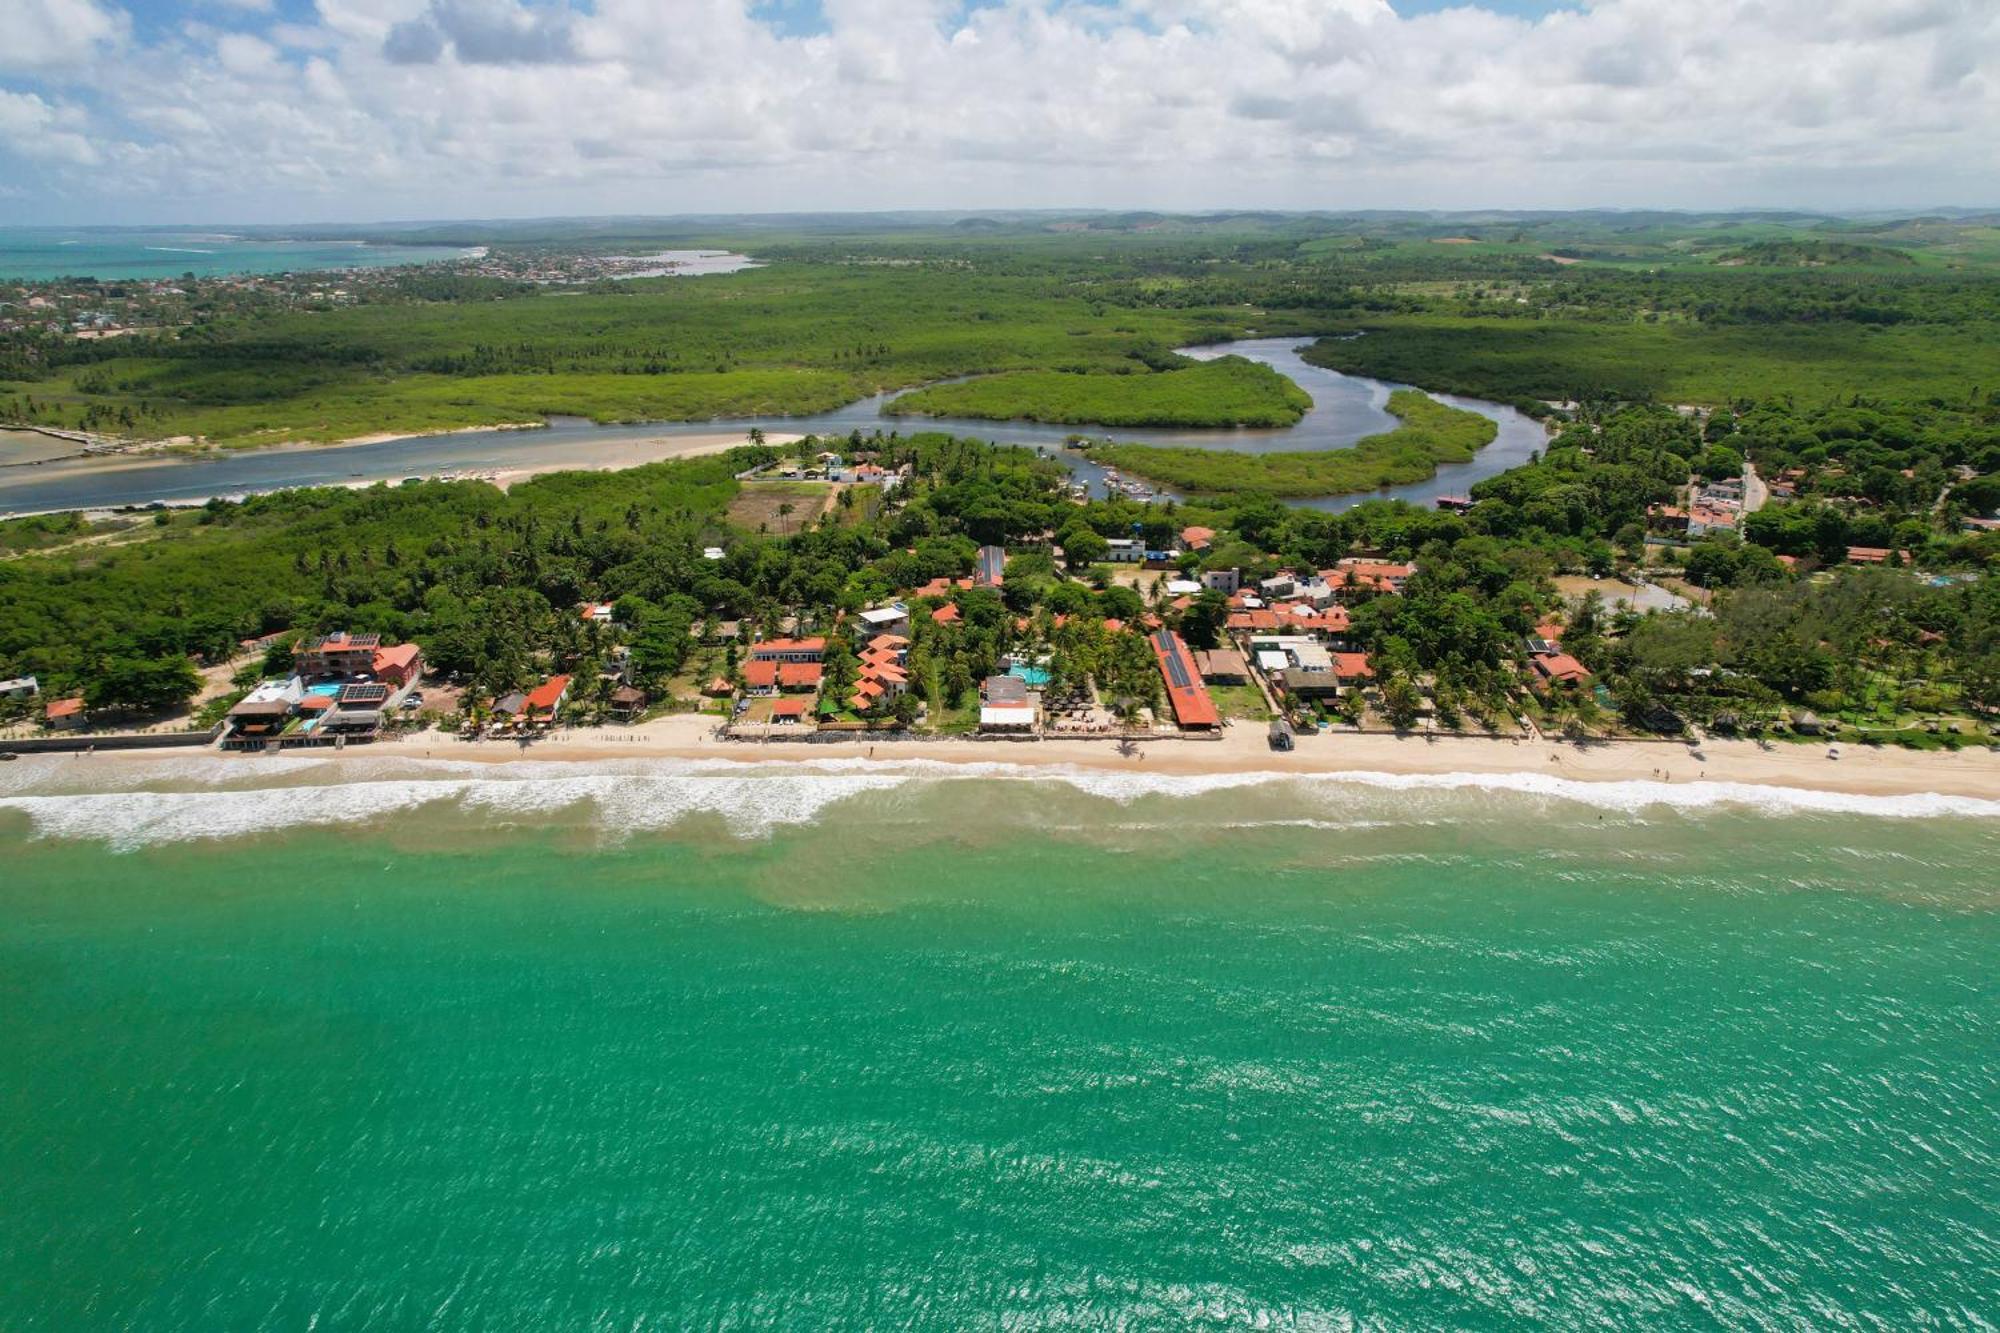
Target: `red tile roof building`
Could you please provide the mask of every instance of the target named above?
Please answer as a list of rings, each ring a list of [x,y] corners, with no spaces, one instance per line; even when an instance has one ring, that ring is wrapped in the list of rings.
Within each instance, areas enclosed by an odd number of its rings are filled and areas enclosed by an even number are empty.
[[[1365,653],[1344,652],[1330,654],[1333,666],[1333,674],[1344,684],[1373,679],[1375,673]]]
[[[552,718],[566,696],[571,682],[570,675],[557,675],[544,682],[526,695],[524,706],[525,713],[531,718],[541,714]]]
[[[1548,683],[1569,686],[1580,685],[1590,680],[1592,674],[1575,658],[1566,653],[1538,654],[1533,658],[1532,665],[1539,676]]]
[[[767,640],[751,645],[752,660],[785,661],[795,662],[818,661],[823,657],[825,646],[824,637],[802,638],[780,638]]]
[[[788,691],[817,690],[822,680],[823,668],[820,663],[782,662],[777,664],[777,682],[780,689]]]
[[[374,654],[371,663],[372,674],[378,679],[400,687],[407,685],[422,675],[422,657],[420,648],[413,642],[378,649]]]
[[[381,642],[380,634],[352,634],[340,631],[307,641],[299,650],[295,664],[298,673],[309,678],[324,675],[344,676],[368,672]]]
[[[1220,725],[1219,714],[1192,659],[1186,644],[1178,635],[1168,630],[1161,630],[1149,637],[1162,676],[1168,701],[1178,725],[1184,729],[1210,729]]]
[[[1353,557],[1341,559],[1333,569],[1319,571],[1321,579],[1338,591],[1366,590],[1387,593],[1400,593],[1417,569],[1413,564],[1382,562]]]

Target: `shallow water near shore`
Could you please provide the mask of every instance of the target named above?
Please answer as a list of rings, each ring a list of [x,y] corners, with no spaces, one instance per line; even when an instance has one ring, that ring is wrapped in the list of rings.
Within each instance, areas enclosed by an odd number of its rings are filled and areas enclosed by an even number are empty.
[[[398,767],[341,778],[302,761],[256,771],[138,769],[106,803],[14,772],[0,818],[0,985],[11,1031],[0,1069],[0,1323],[10,1328],[843,1326],[956,1328],[1004,1323],[1459,1326],[1685,1323],[1978,1327],[1997,1318],[1988,1275],[2000,1264],[1996,820],[1885,818],[1734,802],[1611,806],[1473,787],[895,775],[858,771],[618,773],[588,789],[563,765],[444,795]],[[276,812],[344,802],[349,819],[287,824]],[[212,822],[232,797],[258,807],[226,836]]]

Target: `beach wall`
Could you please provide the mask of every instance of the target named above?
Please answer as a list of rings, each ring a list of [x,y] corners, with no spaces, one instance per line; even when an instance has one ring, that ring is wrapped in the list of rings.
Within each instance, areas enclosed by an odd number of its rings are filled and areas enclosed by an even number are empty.
[[[28,738],[0,742],[0,751],[23,754],[78,753],[100,750],[134,750],[205,747],[213,743],[223,729],[219,726],[206,732],[142,733],[100,733]]]

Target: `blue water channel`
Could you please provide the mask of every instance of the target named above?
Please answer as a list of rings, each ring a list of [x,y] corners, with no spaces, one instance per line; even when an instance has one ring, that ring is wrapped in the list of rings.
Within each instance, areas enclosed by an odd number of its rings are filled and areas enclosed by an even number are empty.
[[[1399,385],[1311,366],[1298,355],[1307,340],[1273,337],[1183,349],[1198,360],[1235,354],[1273,366],[1312,396],[1315,405],[1298,424],[1282,429],[1157,429],[942,418],[887,418],[881,409],[895,394],[877,394],[824,414],[605,425],[562,418],[545,427],[409,436],[375,443],[334,447],[281,447],[191,458],[150,458],[142,462],[63,462],[0,468],[0,515],[196,501],[297,487],[397,480],[446,472],[500,471],[572,461],[579,468],[599,466],[598,452],[609,443],[764,429],[843,436],[858,430],[935,430],[1046,449],[1098,495],[1104,494],[1102,470],[1064,442],[1077,434],[1136,442],[1258,452],[1343,448],[1398,424],[1385,410],[1389,394]],[[1372,498],[1396,498],[1427,505],[1440,495],[1463,494],[1474,482],[1521,464],[1546,443],[1542,426],[1508,406],[1439,393],[1438,399],[1495,419],[1500,433],[1471,463],[1445,466],[1428,482],[1301,503],[1335,513]]]

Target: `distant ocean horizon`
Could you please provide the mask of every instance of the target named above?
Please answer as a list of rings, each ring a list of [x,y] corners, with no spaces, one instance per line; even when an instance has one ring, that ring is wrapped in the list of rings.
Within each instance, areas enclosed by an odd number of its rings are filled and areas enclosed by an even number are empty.
[[[69,277],[91,277],[102,281],[168,279],[192,272],[198,277],[383,267],[449,260],[468,254],[466,246],[386,245],[356,241],[288,240],[185,228],[0,228],[0,280],[40,281]]]
[[[1658,784],[1548,785],[1066,772],[634,761],[604,764],[298,759],[121,761],[26,758],[0,768],[0,1006],[0,1325],[10,1329],[849,1327],[1991,1327],[2000,1320],[2000,983],[2000,823],[1991,804],[1695,791]]]

